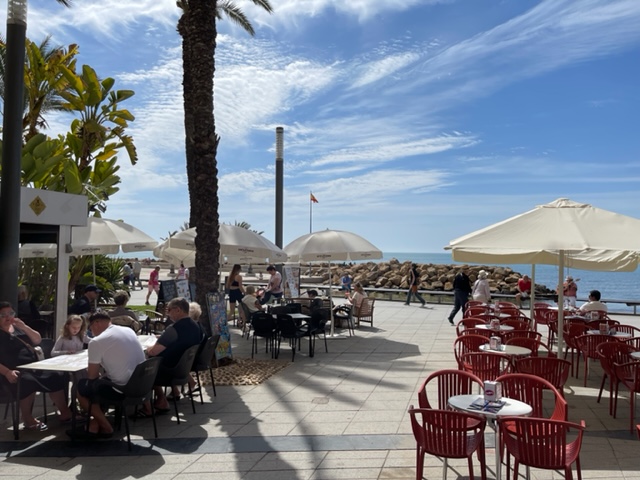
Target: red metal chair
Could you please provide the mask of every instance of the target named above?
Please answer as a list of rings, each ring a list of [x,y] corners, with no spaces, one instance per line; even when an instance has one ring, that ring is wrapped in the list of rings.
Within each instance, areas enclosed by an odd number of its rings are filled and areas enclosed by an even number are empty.
[[[545,352],[547,357],[556,357],[557,355],[550,350],[549,346],[540,340],[533,338],[517,337],[513,337],[506,342],[507,345],[511,345],[523,347],[531,350],[531,356],[536,357],[540,356],[540,352],[541,350]]]
[[[559,392],[552,383],[538,376],[521,373],[507,373],[495,379],[497,382],[501,382],[503,396],[521,401],[528,404],[532,407],[531,417],[548,418],[555,420],[567,420],[567,403]],[[552,412],[550,416],[545,415],[545,391],[550,391],[553,396],[553,401]]]
[[[536,331],[530,330],[515,330],[511,331],[502,333],[502,339],[505,343],[512,338],[518,337],[519,338],[530,338],[538,340],[542,343],[542,335]]]
[[[522,320],[510,318],[509,319],[505,319],[500,321],[500,325],[510,326],[514,328],[516,330],[530,330],[530,326],[528,322]]]
[[[634,346],[635,349],[636,347],[636,350],[640,351],[640,336],[636,336],[638,337],[634,337],[622,340],[622,343],[628,344]]]
[[[633,337],[632,338],[640,336],[640,329],[634,326],[630,325],[619,324],[614,327],[614,330],[621,333],[625,333],[630,335]]]
[[[455,395],[473,394],[474,386],[481,392],[484,387],[483,382],[477,377],[471,373],[460,370],[452,369],[445,369],[433,373],[426,378],[418,391],[418,400],[420,408],[438,409],[443,410],[449,409],[448,403],[448,399]],[[429,400],[428,393],[434,390],[429,388],[435,382],[437,389],[437,404],[432,405]]]
[[[630,432],[633,433],[635,406],[635,399],[636,393],[640,391],[640,361],[633,361],[620,364],[614,362],[614,372],[619,381],[629,389],[630,413]],[[614,411],[617,407],[617,402],[614,398]]]
[[[595,321],[596,320],[604,320],[609,319],[608,312],[603,310],[591,310],[593,311],[586,312],[585,316],[590,319]]]
[[[576,339],[577,337],[585,334],[587,330],[587,326],[584,324],[571,324],[571,323],[564,326],[563,338],[565,343],[564,359],[566,359],[569,352],[571,352],[571,375],[574,376],[574,371],[575,365],[574,358],[574,354],[577,353],[577,361],[579,365],[580,351],[576,343]],[[575,375],[577,376],[577,371]]]
[[[543,302],[534,302],[533,306],[535,312],[535,309],[547,309],[551,308],[551,305],[549,303]]]
[[[547,341],[550,345],[553,340],[552,332],[549,325],[551,321],[557,321],[558,314],[557,310],[553,310],[548,307],[540,308],[534,307],[534,317],[536,332],[539,325],[544,325],[549,328]]]
[[[604,371],[600,388],[597,400],[598,404],[600,402],[606,379],[609,378],[609,413],[616,419],[617,408],[613,409],[617,404],[619,382],[614,369],[614,363],[623,364],[631,360],[629,356],[630,353],[637,351],[633,346],[625,343],[616,341],[617,342],[605,342],[596,346],[596,350],[600,360],[601,365]]]
[[[489,313],[483,313],[485,314],[480,314],[474,315],[474,318],[478,318],[483,320],[487,323],[488,323],[495,319],[500,320],[500,317],[496,315]]]
[[[614,336],[598,334],[584,334],[586,335],[581,335],[575,338],[576,345],[578,349],[584,357],[584,385],[586,388],[589,371],[589,359],[598,360],[600,358],[596,349],[599,344],[609,342],[619,342]],[[576,368],[576,379],[579,374],[579,362]]]
[[[475,317],[480,314],[484,314],[488,312],[490,308],[485,306],[479,305],[475,306],[471,306],[464,310],[463,318]]]
[[[564,386],[568,378],[571,366],[569,361],[553,357],[527,357],[525,358],[520,358],[515,361],[515,367],[516,373],[521,373],[533,375],[544,379],[553,385],[564,398]]]
[[[443,477],[446,477],[447,462],[448,458],[467,458],[469,469],[470,480],[474,479],[472,456],[476,451],[480,464],[482,480],[486,480],[486,466],[484,442],[484,432],[486,425],[486,420],[479,415],[448,410],[437,410],[422,408],[416,409],[411,406],[409,411],[413,433],[417,444],[416,449],[416,480],[422,480],[424,471],[424,458],[425,454],[433,455],[444,459],[444,467]]]
[[[515,303],[506,301],[499,301],[494,303],[494,305],[498,307],[500,310],[507,309],[519,310],[517,305]]]
[[[510,357],[500,353],[487,353],[482,352],[478,353],[467,353],[461,356],[461,360],[462,370],[472,373],[482,381],[492,381],[504,373],[508,372],[510,367]]]
[[[468,328],[460,332],[460,336],[471,335],[480,335],[484,337],[488,340],[492,336],[494,336],[495,332],[489,329],[477,328]]]
[[[519,465],[525,465],[529,474],[529,467],[551,470],[559,470],[564,469],[566,480],[572,480],[572,474],[571,465],[575,462],[578,479],[581,479],[580,455],[583,433],[586,427],[584,421],[579,424],[563,421],[537,418],[515,417],[503,417],[498,420],[501,425],[508,423],[511,427],[502,429],[504,442],[508,454],[514,456],[514,475],[517,480]],[[575,438],[571,441],[566,438],[570,435]]]
[[[462,335],[455,340],[453,345],[454,351],[454,355],[460,369],[462,368],[461,363],[461,358],[464,353],[480,352],[480,346],[484,345],[488,343],[487,337],[480,335],[468,335]]]
[[[464,318],[457,323],[456,328],[456,333],[459,337],[464,329],[476,327],[478,325],[484,325],[487,323],[485,320],[479,319],[475,317],[471,317],[467,318]]]
[[[621,323],[619,321],[610,319],[606,318],[608,319],[596,320],[592,320],[587,322],[587,325],[589,329],[593,330],[597,330],[599,329],[601,324],[606,324],[609,328],[613,327],[617,327]]]

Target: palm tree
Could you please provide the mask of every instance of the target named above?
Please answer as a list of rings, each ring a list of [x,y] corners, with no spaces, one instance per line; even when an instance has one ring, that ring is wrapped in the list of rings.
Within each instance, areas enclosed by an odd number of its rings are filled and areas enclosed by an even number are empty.
[[[231,0],[178,0],[177,5],[183,11],[178,23],[178,31],[182,39],[183,73],[183,93],[185,132],[185,147],[190,206],[190,227],[197,227],[198,234],[196,240],[197,301],[203,306],[206,302],[206,293],[219,291],[219,213],[216,154],[219,141],[215,127],[213,95],[213,80],[215,71],[216,21],[224,15],[253,35],[254,31],[249,21],[239,8]],[[272,7],[267,0],[251,0],[254,4],[272,13]]]

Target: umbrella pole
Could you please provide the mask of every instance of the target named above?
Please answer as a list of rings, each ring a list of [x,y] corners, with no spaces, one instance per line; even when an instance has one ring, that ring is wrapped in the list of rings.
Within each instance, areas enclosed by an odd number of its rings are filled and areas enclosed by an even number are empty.
[[[95,258],[95,254],[92,254],[92,264],[93,280],[95,286],[96,284],[96,275]],[[97,310],[97,304],[98,300],[96,297],[94,300],[94,310]]]
[[[533,319],[536,330],[537,332],[537,325],[535,322],[534,310],[535,294],[535,264],[532,264],[531,269],[531,280],[530,303],[530,318]]]
[[[558,272],[558,358],[562,358],[564,347],[563,337],[564,317],[564,304],[563,283],[564,273],[565,251],[561,249],[559,253]]]
[[[328,265],[328,270],[329,276],[328,274],[329,286],[328,293],[330,304],[330,311],[331,327],[330,336],[334,338],[335,330],[335,318],[333,312],[332,295],[331,284],[332,280],[331,275],[331,263],[329,260]]]

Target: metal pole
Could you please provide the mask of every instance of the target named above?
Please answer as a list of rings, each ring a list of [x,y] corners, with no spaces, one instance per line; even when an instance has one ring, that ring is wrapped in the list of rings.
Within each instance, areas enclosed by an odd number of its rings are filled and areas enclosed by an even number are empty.
[[[276,157],[275,161],[276,165],[276,181],[275,204],[275,243],[278,247],[283,248],[283,143],[284,127],[276,127]]]
[[[312,208],[313,202],[311,199],[311,191],[310,194],[309,200],[310,208],[310,227],[309,232],[311,235],[312,231]]]
[[[9,0],[7,11],[7,28],[4,109],[2,161],[2,177],[0,183],[0,248],[0,290],[2,298],[17,308],[20,229],[20,207],[22,130],[24,76],[27,0]]]

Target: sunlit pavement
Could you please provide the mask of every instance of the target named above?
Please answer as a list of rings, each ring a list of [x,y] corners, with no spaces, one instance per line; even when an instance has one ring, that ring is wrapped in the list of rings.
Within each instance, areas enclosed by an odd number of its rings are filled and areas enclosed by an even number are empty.
[[[406,412],[410,404],[417,404],[416,392],[421,381],[434,370],[455,367],[452,345],[456,330],[445,320],[450,307],[430,305],[426,308],[394,302],[377,301],[373,327],[363,325],[354,336],[330,339],[327,354],[322,343],[316,344],[316,356],[309,359],[306,343],[292,364],[289,346],[283,345],[279,360],[290,364],[259,386],[217,386],[217,397],[211,400],[211,387],[206,387],[205,405],[197,404],[195,416],[186,400],[180,402],[181,424],[177,425],[172,414],[158,418],[159,438],[154,440],[151,420],[131,421],[134,445],[133,452],[128,452],[123,430],[111,440],[72,444],[65,435],[65,428],[50,418],[48,431],[40,433],[21,431],[20,442],[13,442],[8,422],[4,420],[0,447],[5,456],[0,466],[0,475],[18,479],[45,478],[121,479],[151,476],[155,478],[278,479],[415,479],[415,445]],[[570,379],[566,391],[570,421],[585,420],[588,428],[581,453],[583,478],[640,478],[640,441],[629,433],[629,394],[621,387],[617,420],[608,415],[608,391],[599,405],[595,403],[602,373],[599,365],[593,363],[587,389],[582,387],[583,380]],[[239,336],[239,330],[231,326],[233,353],[235,357],[250,357],[251,342]],[[427,456],[424,478],[441,478],[442,461]],[[466,460],[449,462],[448,478],[468,477]],[[533,469],[535,478],[561,478],[559,473]],[[494,478],[493,451],[487,451],[488,477]],[[270,359],[260,338],[257,359]],[[638,317],[620,316],[622,322],[640,326]],[[140,304],[138,296],[147,292],[134,292],[132,304]],[[475,473],[479,476],[479,465],[474,458]],[[36,411],[40,411],[42,403],[38,397]],[[493,438],[487,438],[487,445],[493,445]]]

